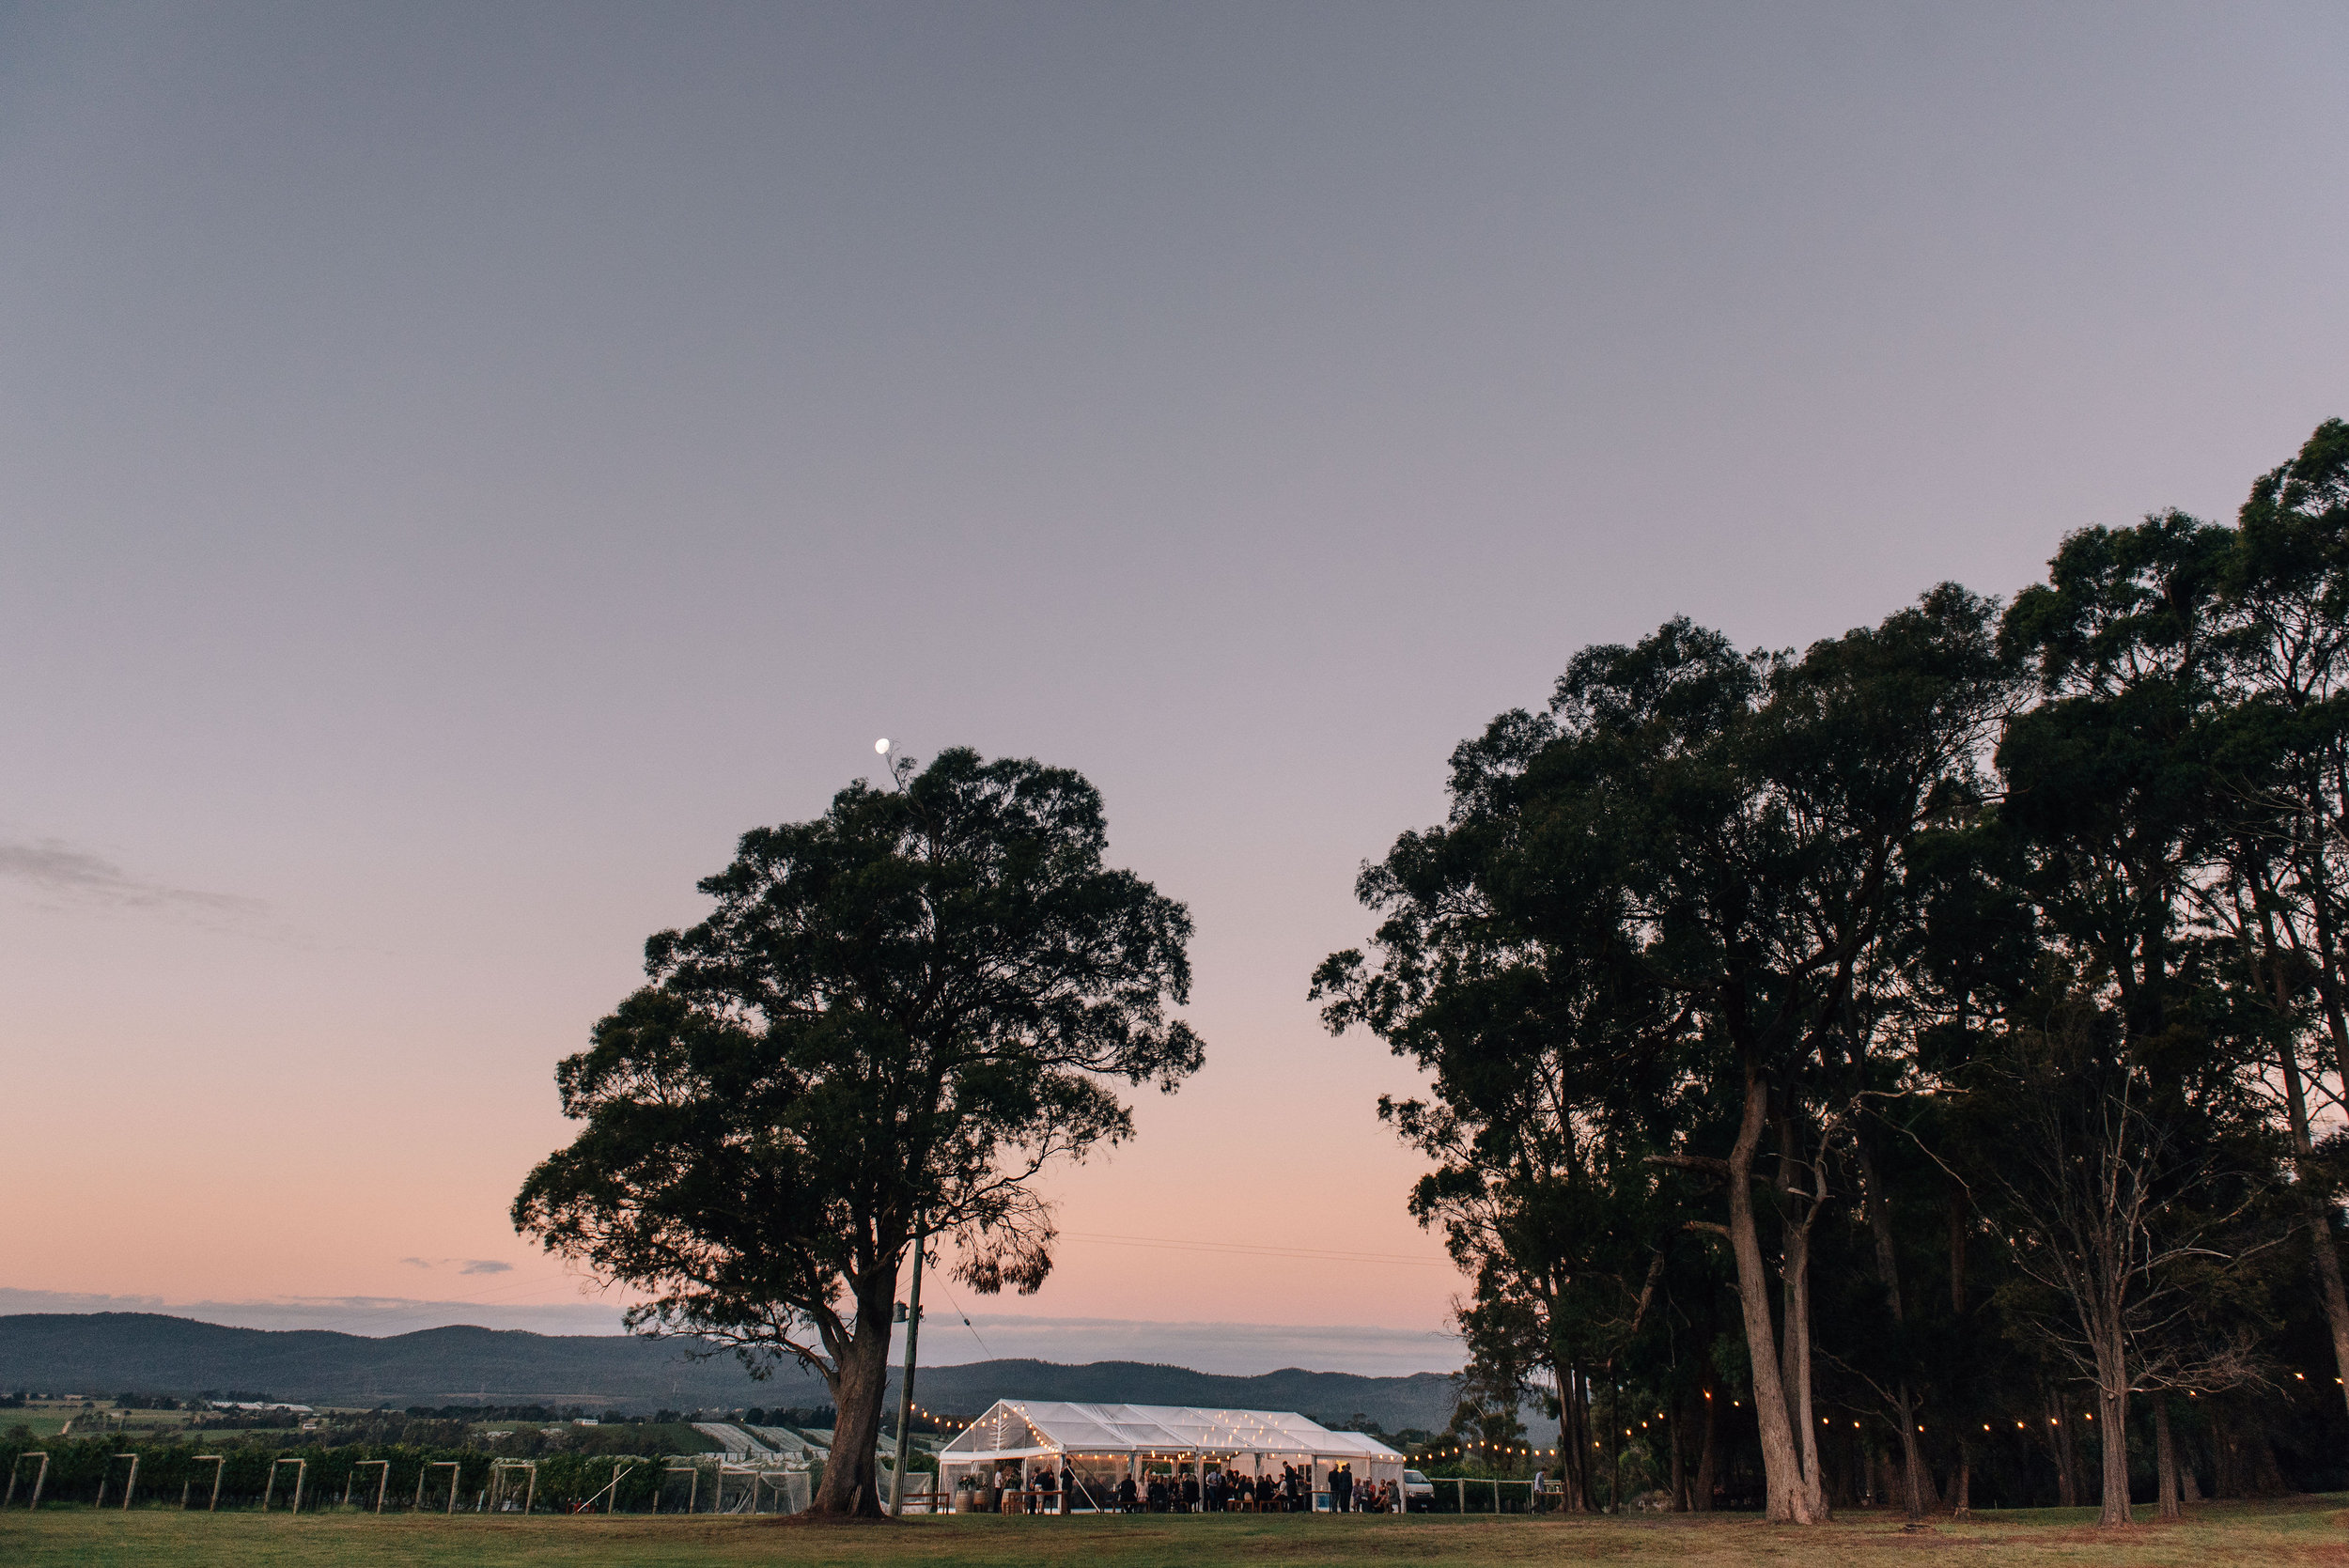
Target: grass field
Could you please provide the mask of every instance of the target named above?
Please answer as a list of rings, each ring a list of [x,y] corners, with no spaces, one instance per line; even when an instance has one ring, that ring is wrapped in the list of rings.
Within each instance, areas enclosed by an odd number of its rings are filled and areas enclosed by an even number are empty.
[[[852,1568],[898,1563],[947,1568],[1190,1568],[1228,1562],[1265,1568],[1394,1564],[1419,1568],[1572,1561],[1699,1568],[1761,1563],[1965,1568],[1993,1564],[2108,1564],[2115,1568],[2241,1568],[2349,1563],[2349,1499],[2331,1496],[2267,1504],[2207,1505],[2183,1525],[2101,1533],[2088,1510],[2000,1513],[1960,1527],[1942,1520],[1915,1534],[1903,1531],[1898,1516],[1862,1514],[1813,1530],[1773,1528],[1746,1517],[1600,1520],[1249,1515],[1041,1520],[964,1517],[886,1525],[815,1526],[774,1520],[307,1516],[60,1511],[0,1516],[0,1563],[36,1565],[234,1564],[236,1568],[528,1565],[780,1564],[786,1568]]]
[[[23,1424],[39,1439],[56,1438],[70,1421],[77,1435],[126,1430],[133,1436],[149,1436],[180,1431],[189,1424],[189,1412],[119,1408],[111,1401],[99,1401],[93,1409],[81,1402],[31,1401],[26,1406],[0,1410],[0,1429]]]

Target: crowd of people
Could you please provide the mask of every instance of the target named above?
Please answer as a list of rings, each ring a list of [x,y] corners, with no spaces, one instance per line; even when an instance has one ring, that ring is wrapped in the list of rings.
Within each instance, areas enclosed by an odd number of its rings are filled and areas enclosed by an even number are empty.
[[[1153,1469],[1138,1480],[1128,1472],[1112,1486],[1063,1466],[1056,1473],[1049,1465],[1036,1468],[1023,1495],[1017,1472],[1007,1471],[998,1480],[1003,1493],[1024,1498],[1026,1513],[1059,1514],[1080,1511],[1142,1513],[1312,1512],[1316,1490],[1327,1490],[1330,1512],[1397,1512],[1396,1484],[1375,1481],[1358,1482],[1348,1465],[1339,1464],[1329,1472],[1326,1488],[1316,1488],[1312,1467],[1283,1464],[1278,1472],[1244,1473],[1219,1467],[1175,1473]]]

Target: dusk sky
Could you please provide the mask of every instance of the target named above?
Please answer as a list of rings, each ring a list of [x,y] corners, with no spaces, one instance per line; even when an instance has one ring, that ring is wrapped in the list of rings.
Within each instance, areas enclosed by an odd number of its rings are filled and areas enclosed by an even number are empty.
[[[1305,993],[1316,960],[1368,935],[1352,877],[1401,831],[1439,817],[1446,753],[1501,708],[1540,703],[1572,653],[1686,613],[1751,645],[1790,646],[1876,619],[1943,578],[2003,596],[2036,577],[2064,531],[2171,505],[2230,520],[2248,484],[2349,401],[2349,8],[2311,6],[0,6],[0,1312],[131,1299],[381,1333],[459,1320],[603,1331],[616,1309],[513,1234],[506,1211],[524,1172],[567,1138],[552,1070],[639,979],[644,937],[692,919],[744,828],[816,815],[888,737],[919,759],[955,743],[1078,768],[1106,795],[1114,858],[1190,906],[1204,1071],[1175,1097],[1143,1096],[1133,1144],[1053,1177],[1066,1240],[1046,1289],[924,1338],[941,1358],[1138,1356],[1233,1369],[1447,1370],[1452,1270],[1403,1206],[1418,1164],[1373,1114],[1414,1078],[1368,1037],[1327,1037]]]

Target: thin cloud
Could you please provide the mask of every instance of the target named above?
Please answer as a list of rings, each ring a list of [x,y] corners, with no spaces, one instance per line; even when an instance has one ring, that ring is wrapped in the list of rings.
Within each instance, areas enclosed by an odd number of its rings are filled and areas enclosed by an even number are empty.
[[[457,1264],[459,1275],[496,1275],[513,1271],[515,1265],[500,1260],[442,1258],[429,1260],[417,1256],[408,1256],[398,1260],[403,1265],[428,1270],[450,1264]]]
[[[142,908],[220,916],[253,916],[267,911],[267,903],[254,898],[176,887],[134,877],[112,862],[51,838],[29,842],[0,842],[0,877],[25,883],[47,893],[90,905],[127,908]]]

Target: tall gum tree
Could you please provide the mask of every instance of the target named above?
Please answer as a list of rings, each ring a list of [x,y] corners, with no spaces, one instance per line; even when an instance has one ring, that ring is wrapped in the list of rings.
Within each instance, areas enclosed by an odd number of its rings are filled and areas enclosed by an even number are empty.
[[[2057,1078],[2095,1101],[2070,1119],[2040,1115],[2042,1140],[2063,1150],[2018,1209],[2030,1218],[2024,1264],[2044,1259],[2046,1277],[2075,1307],[2107,1433],[2123,1433],[2140,1369],[2133,1366],[2133,1305],[2155,1281],[2165,1253],[2154,1222],[2164,1207],[2167,1131],[2212,1043],[2196,1005],[2202,987],[2186,924],[2192,879],[2219,852],[2226,817],[2212,765],[2207,722],[2219,698],[2220,645],[2211,610],[2231,533],[2172,510],[2125,529],[2087,529],[2068,536],[2049,566],[2048,581],[2021,592],[2002,621],[2001,640],[2037,676],[2042,700],[2008,722],[1996,756],[2005,790],[1999,815],[2016,850],[2021,885],[2073,977],[2061,1014],[2109,1016],[2034,1030],[2068,1065]],[[2125,1443],[2105,1444],[2103,1523],[2129,1523]]]
[[[2299,1200],[2306,1214],[2315,1272],[2343,1398],[2349,1401],[2349,1296],[2339,1254],[2337,1195],[2319,1167],[2309,1093],[2326,1094],[2328,1070],[2335,1104],[2349,1103],[2349,425],[2336,418],[2319,426],[2292,460],[2258,479],[2240,512],[2235,538],[2218,574],[2217,596],[2231,701],[2221,758],[2242,809],[2233,814],[2228,885],[2213,905],[2248,950],[2263,990],[2281,1018],[2314,1017],[2315,1029],[2283,1029],[2275,1055],[2280,1072]]]
[[[896,1285],[920,1224],[956,1254],[956,1274],[977,1292],[1037,1289],[1051,1266],[1052,1224],[1032,1180],[1045,1166],[1125,1139],[1133,1125],[1115,1085],[1175,1087],[1201,1064],[1202,1043],[1166,1009],[1188,999],[1190,916],[1137,877],[1103,865],[1107,829],[1099,795],[1076,772],[951,749],[922,769],[899,761],[886,788],[854,784],[817,819],[744,833],[733,863],[699,885],[716,908],[690,930],[660,932],[646,944],[648,984],[596,1026],[590,1048],[557,1068],[563,1107],[583,1129],[530,1174],[512,1210],[517,1229],[645,1296],[627,1315],[631,1329],[733,1349],[756,1374],[793,1361],[825,1377],[839,1425],[814,1511],[878,1515],[877,1449]]]
[[[1854,986],[1877,953],[1902,855],[1947,786],[1968,777],[2012,689],[1986,602],[1946,584],[1884,622],[1792,655],[1741,655],[1719,635],[1676,620],[1636,645],[1587,648],[1562,676],[1547,715],[1509,712],[1454,753],[1450,821],[1399,841],[1384,864],[1364,871],[1360,895],[1384,912],[1377,970],[1355,952],[1333,955],[1315,975],[1333,1029],[1365,1022],[1399,1051],[1447,1050],[1469,1034],[1420,1030],[1500,970],[1538,977],[1546,1008],[1528,1008],[1512,1026],[1598,1082],[1618,1063],[1641,1063],[1672,1110],[1656,1124],[1670,1147],[1654,1160],[1724,1187],[1727,1222],[1703,1221],[1731,1250],[1750,1361],[1770,1517],[1801,1523],[1827,1517],[1812,1388],[1808,1235],[1830,1191],[1827,1150],[1848,1109],[1819,1098],[1848,1049],[1838,1036]],[[1775,1311],[1755,1188],[1773,1152],[1766,1192],[1780,1247]],[[1694,1146],[1695,1128],[1723,1128],[1727,1150]],[[1555,1259],[1527,1258],[1522,1272],[1554,1271]],[[1449,874],[1445,856],[1470,843]]]

